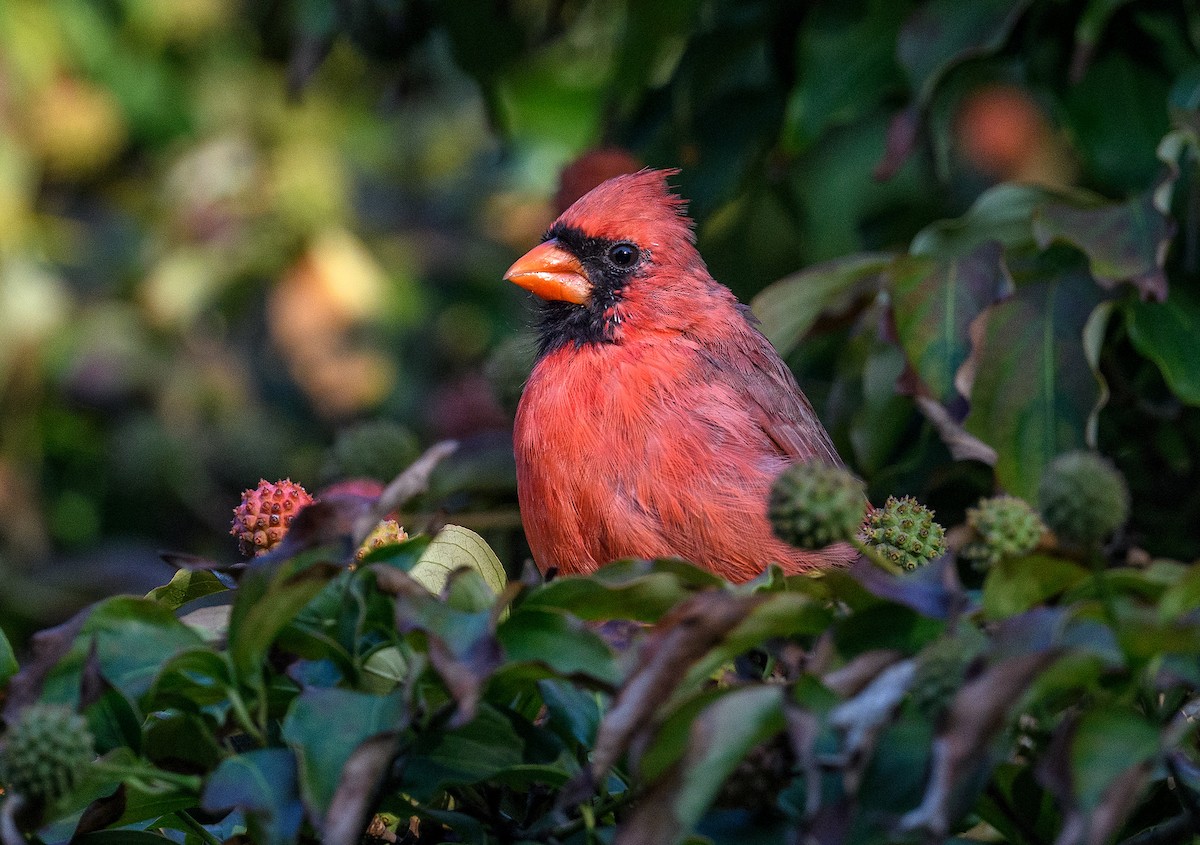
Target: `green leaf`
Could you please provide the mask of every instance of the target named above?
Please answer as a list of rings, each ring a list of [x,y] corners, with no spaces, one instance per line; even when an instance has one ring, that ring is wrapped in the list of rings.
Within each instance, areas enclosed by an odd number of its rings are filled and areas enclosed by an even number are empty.
[[[1165,303],[1131,302],[1127,304],[1125,312],[1130,339],[1136,349],[1158,366],[1171,389],[1182,401],[1190,405],[1200,405],[1200,344],[1196,340],[1200,335],[1200,296],[1182,285],[1174,285]]]
[[[610,685],[618,684],[623,674],[606,643],[576,618],[549,608],[531,607],[525,604],[498,627],[497,636],[509,662],[532,662],[542,664],[564,677],[588,677]]]
[[[501,771],[521,763],[523,743],[508,719],[491,705],[482,704],[475,719],[460,728],[449,730],[431,730],[419,734],[408,756],[400,790],[420,800],[427,800],[446,786],[472,784],[489,778]]]
[[[761,322],[761,330],[782,356],[786,356],[800,343],[816,321],[827,310],[847,307],[853,300],[878,284],[878,278],[894,257],[883,253],[867,253],[821,263],[786,277],[767,287],[752,300],[751,308]]]
[[[1,628],[0,630],[0,690],[7,684],[9,679],[19,671],[19,667],[9,640]]]
[[[797,84],[788,103],[784,137],[801,149],[816,141],[829,126],[849,123],[879,108],[883,99],[896,85],[895,43],[906,4],[880,0],[870,0],[865,9],[835,4],[816,5],[807,11],[805,25],[800,29],[796,50]]]
[[[590,748],[594,744],[601,717],[597,694],[580,688],[567,681],[545,679],[537,681],[537,686],[548,714],[551,726],[566,740],[572,740],[581,746]]]
[[[932,0],[923,4],[901,29],[896,49],[898,58],[920,103],[927,103],[941,79],[951,68],[965,60],[997,51],[1003,46],[1017,21],[1032,0],[979,0],[965,4],[954,0]]]
[[[1126,195],[1146,190],[1154,181],[1159,169],[1155,152],[1158,142],[1171,129],[1167,108],[1169,83],[1157,68],[1128,58],[1118,50],[1101,52],[1080,82],[1067,88],[1060,114],[1090,176],[1088,183],[1101,183],[1108,192]]]
[[[691,668],[686,679],[680,685],[679,690],[694,689],[705,682],[719,667],[751,649],[762,645],[773,639],[816,635],[827,629],[834,617],[825,603],[795,592],[779,592],[771,595],[762,603],[754,607],[744,619],[728,634],[724,640]]]
[[[149,690],[163,663],[182,651],[202,645],[200,637],[177,619],[169,609],[149,600],[130,597],[116,597],[100,603],[88,617],[69,652],[48,674],[43,691],[44,700],[75,704],[78,700],[81,676],[89,650],[94,641],[97,664],[105,679],[111,683],[130,701],[136,701]]]
[[[650,87],[650,76],[656,68],[673,50],[677,52],[680,42],[694,30],[694,20],[702,4],[697,0],[662,0],[654,3],[632,3],[625,6],[624,36],[617,41],[618,53],[611,81],[611,94],[619,102],[632,103],[631,95]]]
[[[898,260],[890,273],[897,335],[910,363],[937,400],[945,404],[958,396],[954,379],[970,352],[969,325],[979,314],[1011,290],[1012,282],[1003,263],[1000,243],[986,241],[965,254],[938,261],[921,257],[909,257]]]
[[[1104,287],[1111,288],[1123,282],[1131,282],[1144,297],[1161,301],[1167,297],[1168,284],[1163,268],[1169,243],[1175,229],[1174,222],[1156,207],[1154,194],[1148,191],[1126,202],[1087,206],[1057,202],[1047,203],[1034,214],[1034,232],[1040,247],[1045,248],[1056,240],[1073,244],[1087,255],[1091,274]]]
[[[239,676],[256,684],[260,674],[260,667],[271,645],[280,633],[342,568],[326,562],[330,554],[328,550],[317,549],[278,564],[251,568],[241,580],[228,625],[229,652]]]
[[[145,597],[175,611],[190,601],[228,589],[219,577],[211,571],[180,569],[174,575],[169,583],[151,590]]]
[[[731,689],[709,705],[692,725],[686,755],[680,764],[678,783],[669,777],[662,779],[657,788],[653,788],[645,803],[649,812],[671,811],[679,833],[692,829],[708,809],[725,781],[752,748],[784,730],[783,689],[775,684]]]
[[[482,537],[469,529],[455,525],[446,525],[431,541],[408,574],[436,595],[443,591],[451,573],[462,568],[472,569],[481,577],[494,596],[502,592],[507,584],[507,577],[503,566],[494,552]]]
[[[292,704],[282,726],[282,738],[294,751],[299,764],[300,789],[311,815],[316,819],[323,819],[338,787],[343,768],[353,752],[364,740],[381,733],[398,730],[403,726],[405,707],[401,695],[379,696],[335,688],[305,690]]]
[[[910,252],[914,255],[949,258],[969,253],[988,241],[997,241],[1007,249],[1035,246],[1032,225],[1033,214],[1042,204],[1067,196],[1036,186],[1011,183],[1001,183],[980,194],[967,212],[958,218],[939,220],[920,231],[910,243]],[[1089,195],[1073,193],[1068,196],[1082,198]]]
[[[1158,613],[1159,621],[1164,623],[1176,620],[1200,607],[1200,567],[1193,566],[1186,569],[1185,574],[1167,588],[1158,602]]]
[[[1043,270],[1038,281],[1022,285],[1012,298],[990,307],[983,316],[982,341],[973,354],[975,378],[970,397],[971,409],[964,423],[965,429],[997,450],[996,477],[1002,488],[1029,501],[1036,501],[1036,489],[1044,467],[1059,453],[1083,446],[1089,419],[1101,396],[1101,389],[1083,351],[1082,337],[1086,322],[1099,300],[1098,291],[1087,274],[1077,270]]]
[[[403,651],[397,646],[386,646],[371,653],[362,666],[362,685],[366,691],[383,695],[393,689],[407,677],[410,667]]]
[[[530,591],[521,607],[545,607],[568,611],[584,620],[627,619],[654,622],[665,612],[697,590],[724,587],[725,581],[684,561],[662,559],[653,561],[639,560],[625,560],[606,565],[590,576],[562,578]]]
[[[296,841],[303,815],[303,808],[299,797],[296,760],[289,749],[260,749],[241,754],[225,759],[208,780],[202,799],[202,807],[212,813],[236,808],[246,813],[251,839],[264,845],[287,845]]]
[[[231,666],[226,655],[215,652],[205,647],[200,647],[182,651],[163,663],[154,681],[149,702],[156,707],[178,706],[183,702],[202,707],[226,702],[227,689],[234,685]]]
[[[982,599],[983,610],[988,618],[999,619],[1017,615],[1078,584],[1089,576],[1089,572],[1078,564],[1068,560],[1044,555],[1032,555],[1022,558],[1004,559],[990,567],[984,583]]]
[[[1159,734],[1157,729],[1139,714],[1110,705],[1096,708],[1085,714],[1076,728],[1070,747],[1070,765],[1076,797],[1086,811],[1099,806],[1106,790],[1118,776],[1132,766],[1141,764],[1157,754],[1159,747]]]

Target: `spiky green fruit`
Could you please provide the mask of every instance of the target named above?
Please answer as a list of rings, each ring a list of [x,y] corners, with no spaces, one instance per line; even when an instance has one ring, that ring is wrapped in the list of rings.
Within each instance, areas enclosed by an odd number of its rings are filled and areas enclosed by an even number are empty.
[[[405,469],[418,457],[420,450],[417,437],[405,427],[391,421],[377,420],[359,424],[339,432],[328,452],[322,471],[325,478],[332,479],[363,478],[387,483]]]
[[[945,530],[933,519],[934,513],[911,496],[905,496],[899,499],[893,496],[888,498],[884,506],[875,510],[868,515],[863,526],[862,540],[873,547],[892,563],[912,571],[945,553]]]
[[[94,760],[94,740],[85,719],[67,707],[47,704],[34,704],[24,709],[4,735],[4,747],[0,757],[0,782],[6,789],[30,799],[52,801],[70,794],[78,784],[83,771]]]
[[[363,543],[357,550],[355,554],[355,562],[359,564],[368,553],[385,546],[398,544],[408,539],[408,533],[394,519],[387,519],[380,522],[365,539]]]
[[[1073,546],[1084,547],[1098,545],[1124,524],[1128,516],[1130,503],[1128,489],[1121,473],[1105,458],[1097,453],[1088,451],[1075,451],[1062,454],[1051,462],[1042,476],[1038,491],[1039,510],[1045,523],[1063,543]]]
[[[279,544],[293,519],[300,510],[314,500],[302,486],[287,479],[271,483],[262,478],[256,488],[244,490],[240,505],[235,509],[230,533],[238,539],[242,554],[246,556],[261,556]]]
[[[1030,553],[1037,545],[1044,531],[1044,524],[1030,505],[1020,498],[1004,495],[981,500],[976,507],[967,510],[967,523],[972,532],[972,539],[963,546],[960,556],[973,562],[976,567],[983,568],[990,567],[1002,559],[1018,557]]]
[[[775,534],[790,545],[805,549],[817,549],[853,538],[862,520],[866,505],[864,483],[843,468],[815,462],[792,465],[778,476],[772,487],[769,499],[769,515]]]

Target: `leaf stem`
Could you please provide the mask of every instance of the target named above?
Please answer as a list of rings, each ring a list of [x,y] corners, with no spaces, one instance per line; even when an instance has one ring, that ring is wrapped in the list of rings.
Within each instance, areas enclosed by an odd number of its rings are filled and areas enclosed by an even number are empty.
[[[901,576],[905,574],[904,570],[884,557],[873,547],[865,543],[857,537],[852,537],[850,542],[862,555],[879,568],[888,573],[895,576]]]
[[[183,824],[204,842],[208,845],[222,845],[221,840],[205,827],[201,824],[186,810],[178,810],[175,815]]]
[[[228,686],[226,689],[231,707],[238,723],[261,746],[265,746],[266,742],[264,736],[255,724],[239,691],[234,686]]]
[[[201,785],[201,778],[196,775],[187,775],[163,770],[147,765],[125,765],[102,760],[97,760],[92,764],[92,768],[99,773],[117,778],[123,781],[134,779],[149,781],[157,781],[174,787],[198,793]]]

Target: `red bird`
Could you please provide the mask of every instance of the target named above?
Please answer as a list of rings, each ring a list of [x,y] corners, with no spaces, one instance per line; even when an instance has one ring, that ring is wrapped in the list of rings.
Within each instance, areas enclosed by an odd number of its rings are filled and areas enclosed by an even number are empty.
[[[754,578],[773,560],[792,574],[850,562],[855,553],[845,545],[812,552],[792,548],[775,537],[767,517],[768,492],[775,477],[792,462],[815,460],[841,464],[835,449],[794,377],[731,291],[713,279],[694,245],[693,225],[666,180],[677,171],[648,170],[607,180],[574,203],[554,222],[543,242],[510,267],[504,278],[541,297],[538,358],[517,407],[514,435],[519,502],[527,538],[538,567],[568,574],[589,573],[612,559],[679,556],[735,582]]]

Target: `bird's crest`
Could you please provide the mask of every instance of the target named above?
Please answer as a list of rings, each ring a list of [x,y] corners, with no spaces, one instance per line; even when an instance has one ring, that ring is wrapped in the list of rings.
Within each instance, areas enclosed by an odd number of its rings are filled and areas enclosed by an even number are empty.
[[[693,223],[686,213],[686,202],[670,188],[667,179],[679,173],[677,169],[644,169],[636,173],[618,176],[604,182],[579,199],[559,217],[558,223],[581,230],[588,236],[615,240],[629,240],[647,247],[683,242],[694,245],[695,237]]]

